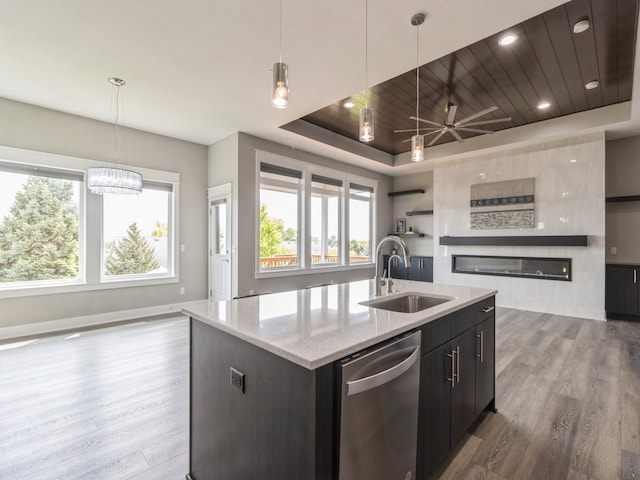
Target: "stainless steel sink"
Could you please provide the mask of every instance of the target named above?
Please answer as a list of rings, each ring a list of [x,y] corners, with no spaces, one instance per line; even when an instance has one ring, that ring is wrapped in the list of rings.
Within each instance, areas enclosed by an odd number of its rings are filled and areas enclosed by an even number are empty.
[[[415,293],[405,293],[405,294],[389,298],[377,299],[361,302],[362,305],[385,310],[403,313],[415,313],[441,304],[454,299],[450,297],[441,297]]]

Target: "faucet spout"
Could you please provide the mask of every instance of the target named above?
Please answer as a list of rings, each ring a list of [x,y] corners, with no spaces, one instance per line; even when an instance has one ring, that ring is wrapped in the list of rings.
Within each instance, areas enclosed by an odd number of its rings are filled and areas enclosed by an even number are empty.
[[[381,283],[382,279],[381,266],[384,262],[380,261],[381,247],[387,243],[393,242],[397,244],[401,250],[405,267],[409,265],[410,256],[408,247],[403,239],[397,236],[391,235],[383,238],[377,245],[375,255],[375,296],[381,296]]]

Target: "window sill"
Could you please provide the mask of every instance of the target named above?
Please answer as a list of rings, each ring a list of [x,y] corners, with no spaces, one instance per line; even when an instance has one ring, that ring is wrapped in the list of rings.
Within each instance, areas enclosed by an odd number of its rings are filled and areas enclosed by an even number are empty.
[[[359,269],[371,268],[375,267],[375,263],[371,262],[364,262],[349,265],[349,266],[342,265],[336,266],[317,266],[305,269],[270,271],[255,272],[255,279],[282,277],[317,274],[332,272],[345,271]]]
[[[179,282],[179,277],[173,276],[171,277],[160,277],[141,279],[121,279],[105,281],[101,283],[87,284],[89,283],[80,283],[61,285],[41,286],[37,286],[4,290],[0,290],[0,299],[23,297],[44,295],[74,293],[122,288],[137,287],[177,283]]]

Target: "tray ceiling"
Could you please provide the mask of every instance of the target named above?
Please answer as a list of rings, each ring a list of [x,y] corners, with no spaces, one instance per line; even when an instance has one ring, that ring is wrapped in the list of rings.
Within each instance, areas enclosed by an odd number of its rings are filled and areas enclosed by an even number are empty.
[[[476,120],[510,117],[512,121],[485,125],[479,128],[496,131],[581,112],[630,100],[632,91],[635,41],[638,13],[638,0],[575,0],[424,65],[420,66],[420,117],[443,124],[447,114],[444,109],[450,103],[459,107],[455,119],[461,119],[495,105],[499,109]],[[393,133],[398,129],[415,128],[416,122],[408,118],[416,114],[416,73],[414,69],[370,88],[370,104],[375,110],[375,140],[368,145],[394,156],[410,150],[411,142],[403,142],[413,133]],[[364,105],[364,91],[360,91],[301,118],[302,120],[353,140],[358,140],[359,111]],[[507,31],[518,34],[515,44],[503,47],[498,44],[500,37]],[[581,19],[589,19],[591,28],[581,33],[573,33],[573,25]],[[456,141],[451,135],[445,134],[437,141],[436,145]],[[542,111],[536,107],[543,100],[552,103],[548,109]],[[599,88],[588,90],[584,85],[594,80],[599,82]],[[464,139],[480,134],[471,132],[459,132]],[[416,46],[414,41],[405,47],[415,53]],[[350,100],[355,104],[348,109],[343,105]],[[407,18],[407,29],[416,29],[410,24]]]

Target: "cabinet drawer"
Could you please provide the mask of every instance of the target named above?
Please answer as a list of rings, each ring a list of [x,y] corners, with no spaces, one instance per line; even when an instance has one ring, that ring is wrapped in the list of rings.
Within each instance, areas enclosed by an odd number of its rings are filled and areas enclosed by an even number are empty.
[[[451,339],[451,315],[450,315],[432,321],[420,328],[422,337],[421,350],[421,355],[425,355],[447,342]]]
[[[451,325],[451,336],[454,337],[478,324],[494,315],[495,305],[495,297],[493,296],[480,301],[458,312],[456,316],[452,318]]]

